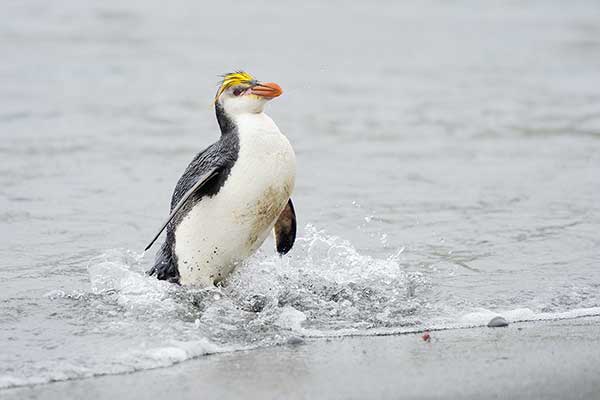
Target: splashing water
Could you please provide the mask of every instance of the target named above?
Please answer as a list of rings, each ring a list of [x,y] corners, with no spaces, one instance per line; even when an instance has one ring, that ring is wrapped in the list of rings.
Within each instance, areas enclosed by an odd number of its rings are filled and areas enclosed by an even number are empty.
[[[89,267],[92,293],[141,318],[172,318],[183,323],[193,323],[196,331],[208,339],[219,344],[251,345],[269,345],[283,342],[291,334],[310,336],[332,335],[364,331],[381,327],[403,327],[419,325],[427,304],[428,279],[423,273],[404,271],[395,257],[379,259],[359,254],[349,242],[308,225],[303,237],[298,238],[293,257],[258,254],[249,259],[230,276],[225,286],[200,289],[177,286],[145,276],[143,260],[131,254],[118,260],[114,255],[105,255],[103,260],[95,260]]]
[[[223,286],[207,288],[182,287],[145,276],[150,260],[129,251],[109,251],[89,263],[90,290],[66,293],[57,289],[46,294],[46,298],[58,311],[54,317],[56,325],[51,335],[29,360],[13,360],[22,366],[0,376],[0,387],[6,387],[106,374],[120,373],[166,366],[206,354],[241,350],[283,344],[293,336],[316,337],[355,335],[377,335],[482,325],[498,313],[479,306],[470,306],[462,299],[446,295],[438,288],[440,273],[436,268],[415,268],[405,248],[394,250],[388,258],[378,258],[362,254],[348,241],[308,224],[290,256],[282,257],[258,253],[237,268]],[[502,313],[510,321],[560,318],[600,314],[600,308],[577,309],[568,311],[515,307]]]
[[[428,279],[423,273],[403,271],[396,257],[380,259],[360,254],[349,242],[308,225],[303,236],[298,238],[292,257],[256,254],[237,269],[223,287],[199,288],[177,286],[145,275],[150,261],[130,251],[109,251],[91,260],[88,267],[91,290],[68,293],[56,289],[46,294],[46,299],[54,303],[53,308],[62,310],[53,341],[58,342],[41,349],[18,371],[13,371],[0,377],[0,387],[4,387],[112,373],[120,373],[164,366],[209,353],[240,350],[285,343],[293,335],[309,337],[368,333],[375,328],[417,328],[427,306]]]

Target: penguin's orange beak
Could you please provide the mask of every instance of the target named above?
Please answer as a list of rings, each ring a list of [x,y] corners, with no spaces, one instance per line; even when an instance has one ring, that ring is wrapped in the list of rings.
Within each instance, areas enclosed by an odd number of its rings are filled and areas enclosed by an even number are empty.
[[[281,87],[277,84],[273,82],[266,83],[259,83],[251,88],[251,93],[255,95],[263,97],[269,100],[279,96],[283,93]]]

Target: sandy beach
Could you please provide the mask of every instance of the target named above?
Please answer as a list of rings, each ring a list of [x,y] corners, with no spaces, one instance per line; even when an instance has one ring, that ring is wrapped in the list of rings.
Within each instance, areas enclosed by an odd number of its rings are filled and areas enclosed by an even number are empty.
[[[516,323],[506,328],[475,328],[431,332],[431,342],[424,342],[420,334],[374,337],[355,337],[309,340],[302,344],[207,356],[169,368],[149,370],[131,374],[108,376],[6,390],[2,394],[4,399],[141,399],[164,398],[191,399],[390,399],[413,398],[498,399],[592,399],[600,390],[600,354],[597,350],[600,340],[600,317],[569,320]]]

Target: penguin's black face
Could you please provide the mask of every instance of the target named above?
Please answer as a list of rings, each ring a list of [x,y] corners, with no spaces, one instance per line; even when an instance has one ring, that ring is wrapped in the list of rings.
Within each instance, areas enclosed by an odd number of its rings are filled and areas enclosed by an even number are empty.
[[[226,114],[232,117],[247,113],[259,113],[263,111],[265,106],[268,101],[282,94],[281,87],[275,83],[261,83],[248,74],[243,72],[238,72],[226,75],[217,93],[215,101],[221,106]]]

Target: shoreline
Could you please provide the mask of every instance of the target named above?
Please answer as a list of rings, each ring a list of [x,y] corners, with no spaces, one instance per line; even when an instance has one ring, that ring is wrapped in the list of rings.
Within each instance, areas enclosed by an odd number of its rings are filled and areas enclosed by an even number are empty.
[[[2,398],[37,399],[115,398],[142,399],[166,396],[187,399],[202,397],[223,399],[246,398],[274,399],[353,398],[361,399],[400,398],[589,398],[600,390],[600,377],[595,371],[600,370],[600,317],[583,317],[571,319],[519,322],[500,328],[479,327],[430,331],[432,341],[424,342],[420,333],[311,339],[300,345],[276,346],[252,350],[212,354],[166,367],[115,375],[104,375],[88,378],[1,389]]]

